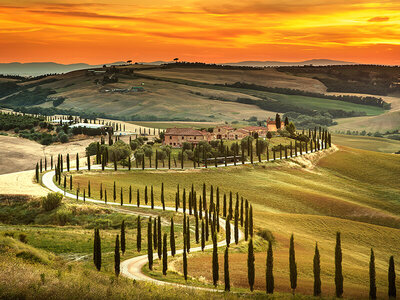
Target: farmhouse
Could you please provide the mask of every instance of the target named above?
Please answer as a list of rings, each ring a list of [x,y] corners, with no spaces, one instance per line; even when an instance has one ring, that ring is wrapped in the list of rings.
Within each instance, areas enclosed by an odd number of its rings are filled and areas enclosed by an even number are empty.
[[[266,122],[266,125],[267,131],[271,131],[276,132],[278,130],[276,125],[276,121],[272,121],[269,117]],[[281,122],[281,127],[279,128],[283,129],[285,127],[284,122]]]
[[[191,143],[196,144],[201,141],[208,141],[212,138],[210,133],[205,131],[201,131],[190,128],[169,128],[165,131],[165,135],[163,143],[165,145],[169,145],[173,147],[181,147],[184,142],[188,142]]]
[[[249,135],[249,131],[248,131],[244,129],[239,129],[235,130],[228,132],[228,140],[239,140],[244,138]]]
[[[248,126],[243,128],[243,130],[245,130],[251,134],[249,135],[255,135],[253,134],[257,133],[259,137],[265,137],[268,131],[267,127],[257,126]]]
[[[225,125],[222,126],[218,126],[213,129],[213,133],[216,139],[228,139],[228,133],[235,130],[232,127]]]

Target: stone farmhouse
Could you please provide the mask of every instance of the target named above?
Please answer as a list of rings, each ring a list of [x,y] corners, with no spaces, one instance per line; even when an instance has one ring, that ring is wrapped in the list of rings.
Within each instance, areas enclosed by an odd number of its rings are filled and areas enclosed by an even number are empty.
[[[197,145],[200,141],[204,141],[209,142],[213,140],[218,140],[222,139],[227,140],[239,140],[244,138],[247,136],[252,136],[257,133],[259,137],[266,137],[268,131],[277,131],[276,122],[268,119],[265,126],[249,126],[237,129],[227,125],[218,126],[214,128],[212,132],[196,130],[191,128],[170,128],[166,129],[163,144],[165,145],[169,145],[173,147],[181,147],[185,141]],[[284,128],[284,122],[281,123],[281,128]]]

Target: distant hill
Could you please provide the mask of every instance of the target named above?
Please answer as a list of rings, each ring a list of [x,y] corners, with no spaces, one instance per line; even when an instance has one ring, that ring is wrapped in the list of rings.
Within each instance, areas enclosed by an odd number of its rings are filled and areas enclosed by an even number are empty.
[[[55,73],[59,74],[82,69],[95,68],[103,67],[103,64],[96,65],[92,65],[84,63],[68,64],[62,64],[51,62],[39,62],[25,63],[13,62],[11,63],[0,63],[0,74],[10,75],[31,76],[36,76]],[[330,65],[339,65],[356,64],[352,62],[338,61],[326,59],[314,59],[310,60],[297,62],[264,61],[247,61],[227,63],[223,63],[222,65],[259,67],[268,66],[286,66],[313,65],[317,66]],[[152,62],[141,62],[138,64],[149,65],[159,65],[169,63],[172,61],[154,61]],[[105,65],[120,65],[126,63],[121,61],[119,62],[109,63]]]
[[[358,64],[354,62],[340,61],[339,61],[327,59],[311,59],[313,60],[309,60],[297,62],[292,62],[270,61],[247,61],[228,63],[224,63],[224,65],[239,66],[250,66],[254,67],[275,66],[294,66],[313,65],[317,66],[332,65],[349,65]]]
[[[0,74],[10,75],[33,76],[37,76],[46,74],[61,73],[66,73],[68,72],[82,69],[102,67],[104,65],[92,65],[84,63],[68,64],[62,64],[51,62],[40,62],[24,63],[15,62],[11,63],[0,63]],[[126,62],[117,62],[106,65],[116,65],[123,64]]]

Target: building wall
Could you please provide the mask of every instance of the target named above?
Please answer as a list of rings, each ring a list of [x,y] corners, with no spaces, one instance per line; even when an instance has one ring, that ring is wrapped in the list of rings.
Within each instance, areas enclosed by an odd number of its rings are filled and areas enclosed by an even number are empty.
[[[167,135],[166,133],[164,141],[164,145],[169,145],[173,147],[181,147],[184,142],[187,142],[196,144],[201,141],[205,140],[203,136],[191,135],[185,135],[181,136],[175,135]]]

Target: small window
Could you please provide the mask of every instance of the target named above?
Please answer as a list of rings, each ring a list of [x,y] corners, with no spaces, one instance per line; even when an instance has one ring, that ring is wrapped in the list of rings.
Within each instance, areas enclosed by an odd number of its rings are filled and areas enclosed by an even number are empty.
[[[184,136],[182,136],[182,139],[184,139]]]
[[[196,140],[196,136],[195,135],[194,140]]]
[[[170,136],[170,139],[172,139],[172,136]]]

